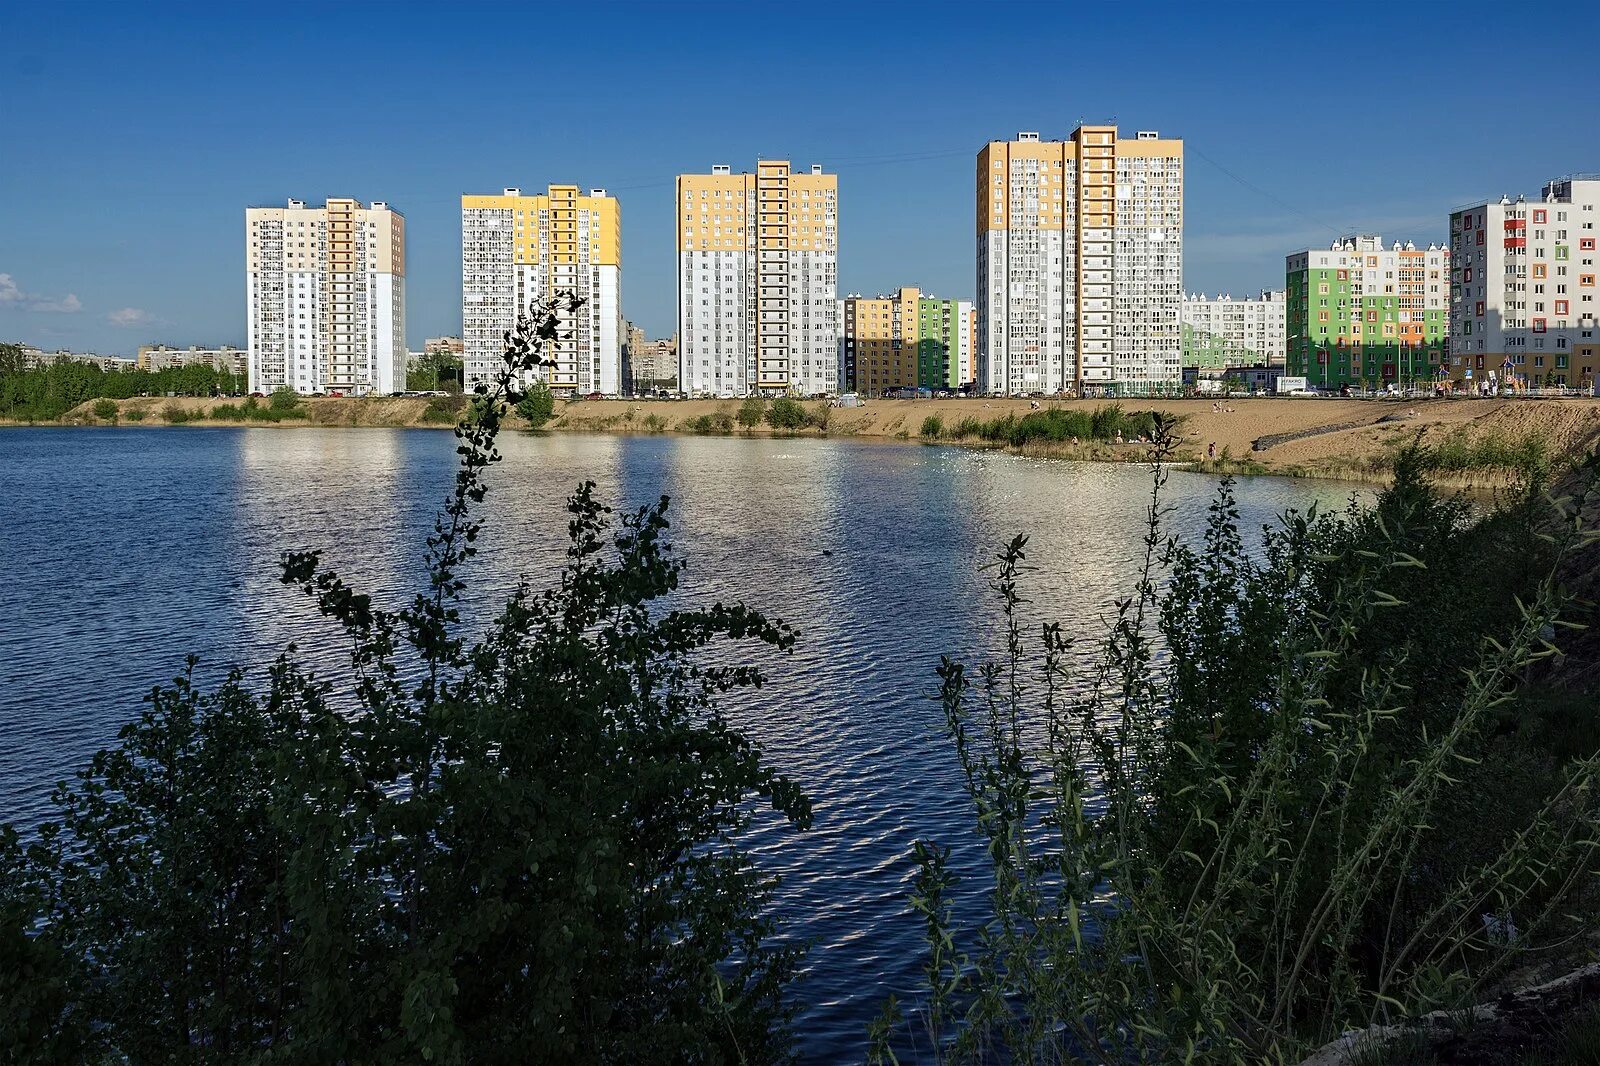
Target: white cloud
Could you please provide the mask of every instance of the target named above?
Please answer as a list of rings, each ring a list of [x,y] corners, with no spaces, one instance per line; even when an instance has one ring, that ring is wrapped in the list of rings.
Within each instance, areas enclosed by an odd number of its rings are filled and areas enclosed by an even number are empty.
[[[76,295],[70,293],[58,300],[48,300],[36,298],[28,307],[29,310],[41,312],[68,313],[74,313],[82,310],[82,303]]]
[[[125,307],[110,312],[107,316],[108,320],[113,324],[121,327],[130,328],[152,325],[160,321],[156,316],[145,310],[131,307]]]
[[[76,295],[69,293],[60,299],[22,291],[10,273],[0,273],[0,306],[11,306],[26,311],[50,313],[75,313],[82,310],[82,303]]]

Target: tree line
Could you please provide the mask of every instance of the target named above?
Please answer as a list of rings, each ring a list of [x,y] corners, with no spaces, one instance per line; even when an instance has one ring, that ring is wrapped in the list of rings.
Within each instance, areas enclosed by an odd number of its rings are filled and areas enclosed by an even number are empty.
[[[0,344],[0,416],[19,421],[54,421],[85,401],[103,398],[122,399],[146,395],[209,396],[242,394],[248,385],[243,377],[202,363],[151,371],[135,369],[106,371],[96,364],[65,361],[24,370],[19,346]]]

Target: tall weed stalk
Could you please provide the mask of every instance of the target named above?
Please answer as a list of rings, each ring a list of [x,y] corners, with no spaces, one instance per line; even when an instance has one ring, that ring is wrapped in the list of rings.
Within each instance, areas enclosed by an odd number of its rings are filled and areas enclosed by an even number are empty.
[[[1555,576],[1562,559],[1597,542],[1582,518],[1587,498],[1529,497],[1507,513],[1475,520],[1431,488],[1418,450],[1402,455],[1395,484],[1372,506],[1336,515],[1288,514],[1255,558],[1244,548],[1230,479],[1223,479],[1197,549],[1164,534],[1171,424],[1156,430],[1141,568],[1079,682],[1070,669],[1075,650],[1057,623],[1025,635],[1019,618],[1028,542],[1019,536],[999,553],[993,575],[1006,652],[974,670],[948,656],[940,663],[938,700],[989,862],[982,922],[958,928],[947,901],[957,889],[943,846],[918,841],[916,907],[931,952],[920,996],[889,1003],[872,1029],[872,1060],[1163,1063],[1287,1063],[1345,1029],[1467,1003],[1512,962],[1573,934],[1565,909],[1597,859],[1595,780],[1600,754],[1586,753],[1510,783],[1487,771],[1517,738],[1502,713],[1534,665],[1555,654],[1566,597]],[[1044,750],[1030,753],[1023,730],[1043,722]],[[1515,567],[1487,554],[1510,545],[1523,554]]]

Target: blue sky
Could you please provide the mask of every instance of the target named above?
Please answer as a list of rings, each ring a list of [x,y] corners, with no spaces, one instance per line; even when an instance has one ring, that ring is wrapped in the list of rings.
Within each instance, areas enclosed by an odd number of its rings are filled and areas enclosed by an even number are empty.
[[[1600,170],[1600,70],[1589,53],[1600,28],[1600,4],[1540,4],[1537,25],[1567,27],[1561,39],[1505,31],[1534,16],[1503,4],[1094,4],[1104,32],[1089,37],[1068,3],[762,4],[577,3],[536,5],[0,3],[0,339],[126,353],[140,345],[244,342],[243,207],[339,195],[385,200],[407,215],[409,342],[459,330],[459,195],[558,182],[607,187],[623,204],[624,312],[656,336],[674,328],[672,178],[722,162],[746,170],[761,156],[820,163],[841,176],[840,291],[879,291],[906,284],[965,299],[973,293],[973,157],[984,142],[1027,129],[1062,138],[1081,120],[1159,131],[1186,140],[1186,289],[1247,291],[1281,284],[1283,254],[1355,229],[1422,241],[1442,239],[1449,208],[1501,192],[1533,194],[1553,174]]]

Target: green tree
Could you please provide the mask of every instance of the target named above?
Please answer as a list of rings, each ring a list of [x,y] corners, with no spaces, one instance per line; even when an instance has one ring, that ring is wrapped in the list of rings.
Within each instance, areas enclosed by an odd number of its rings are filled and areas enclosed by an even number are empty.
[[[281,386],[272,392],[268,398],[268,410],[275,412],[286,412],[298,408],[302,402],[301,398],[296,391],[286,386]]]
[[[678,588],[685,564],[667,545],[667,499],[617,516],[583,484],[568,501],[570,541],[564,575],[544,593],[519,586],[480,642],[466,642],[459,610],[499,431],[523,374],[541,365],[558,323],[553,301],[511,334],[506,367],[456,431],[461,459],[453,489],[427,542],[428,579],[406,607],[385,610],[323,566],[315,551],[286,554],[282,581],[302,591],[350,639],[352,672],[340,680],[311,675],[288,648],[263,679],[235,670],[215,691],[202,691],[189,667],[149,695],[145,712],[54,797],[59,816],[25,849],[8,827],[0,835],[0,1033],[10,1057],[146,1062],[308,1062],[781,1061],[789,1049],[783,991],[800,949],[774,944],[765,910],[773,886],[738,844],[757,799],[799,828],[810,824],[809,803],[719,711],[722,695],[764,681],[744,650],[708,650],[725,641],[788,651],[793,631],[743,606],[659,608]]]
[[[804,406],[797,401],[786,397],[780,397],[773,400],[765,416],[768,423],[776,429],[797,429],[805,427],[807,420]]]
[[[554,415],[554,395],[544,382],[536,382],[528,388],[518,401],[515,408],[517,414],[529,423],[531,427],[537,429],[546,424]]]
[[[102,399],[95,403],[92,410],[95,417],[103,421],[116,421],[119,409],[115,401],[108,399]]]
[[[458,393],[462,390],[462,360],[448,351],[432,350],[423,353],[408,369],[407,388],[418,391],[436,391],[441,390]]]
[[[764,399],[756,395],[751,395],[744,400],[737,414],[737,420],[740,425],[748,429],[753,428],[761,424],[765,415],[766,407]]]

